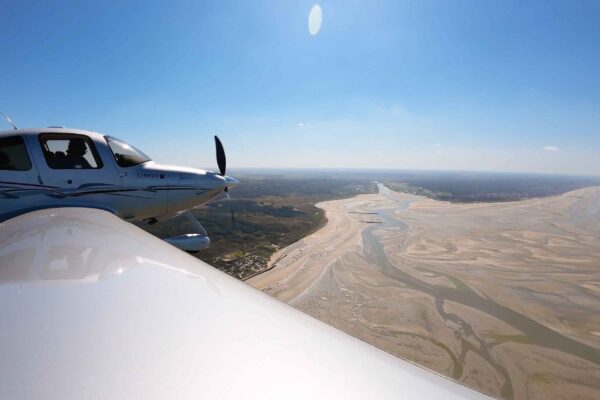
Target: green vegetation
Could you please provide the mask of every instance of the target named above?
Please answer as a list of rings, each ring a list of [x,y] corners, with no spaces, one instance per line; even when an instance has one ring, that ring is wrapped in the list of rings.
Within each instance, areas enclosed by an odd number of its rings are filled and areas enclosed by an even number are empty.
[[[531,344],[531,340],[528,336],[521,334],[503,334],[492,332],[488,332],[483,335],[494,340],[494,344],[501,344],[507,342],[511,342],[527,344]]]
[[[231,192],[229,201],[224,197],[194,211],[193,215],[199,220],[208,233],[211,241],[211,247],[196,254],[197,257],[234,276],[243,279],[264,270],[271,255],[280,248],[291,244],[320,228],[326,221],[323,211],[314,205],[321,201],[349,197],[358,194],[376,192],[376,186],[372,181],[361,179],[283,176],[279,175],[249,175],[237,174],[241,183]],[[156,224],[152,226],[143,224],[139,226],[160,237],[166,237],[184,233],[187,229],[191,232],[196,232],[189,222],[182,218],[177,218],[171,221]]]

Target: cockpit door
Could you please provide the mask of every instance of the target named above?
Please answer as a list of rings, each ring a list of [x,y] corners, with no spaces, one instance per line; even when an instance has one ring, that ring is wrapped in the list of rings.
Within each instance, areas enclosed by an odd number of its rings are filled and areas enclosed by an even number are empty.
[[[44,185],[52,186],[66,193],[71,197],[82,197],[97,194],[117,193],[121,187],[121,180],[106,146],[95,141],[90,137],[84,134],[62,133],[42,133],[28,138],[35,143],[29,143],[34,155],[41,179]]]

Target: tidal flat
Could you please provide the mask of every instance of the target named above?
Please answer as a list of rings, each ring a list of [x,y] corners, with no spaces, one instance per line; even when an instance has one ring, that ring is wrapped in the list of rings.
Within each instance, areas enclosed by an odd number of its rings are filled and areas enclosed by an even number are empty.
[[[580,189],[556,196],[509,202],[457,204],[393,191],[380,184],[378,193],[319,203],[329,222],[316,232],[274,254],[270,262],[272,269],[246,282],[333,326],[391,353],[493,396],[509,399],[596,398],[600,397],[600,187]]]

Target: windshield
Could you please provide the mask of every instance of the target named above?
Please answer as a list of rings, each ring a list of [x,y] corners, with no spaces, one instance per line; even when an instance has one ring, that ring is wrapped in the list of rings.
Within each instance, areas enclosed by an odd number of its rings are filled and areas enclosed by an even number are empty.
[[[151,160],[148,156],[136,148],[116,138],[107,136],[106,139],[109,146],[113,154],[118,165],[122,167],[129,167],[143,163]]]

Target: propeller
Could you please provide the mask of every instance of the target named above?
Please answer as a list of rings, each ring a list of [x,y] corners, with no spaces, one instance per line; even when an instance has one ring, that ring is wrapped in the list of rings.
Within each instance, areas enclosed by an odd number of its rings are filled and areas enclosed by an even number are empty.
[[[229,205],[231,218],[232,226],[232,231],[236,229],[236,221],[235,217],[234,208],[231,202],[231,198],[229,193],[228,190],[225,190],[225,200],[228,205]]]
[[[214,138],[215,140],[216,154],[217,162],[219,170],[221,176],[225,177],[226,171],[226,157],[225,153],[224,148],[220,139],[215,134]],[[226,200],[229,204],[232,223],[232,230],[235,230],[236,224],[235,216],[233,207],[230,201],[230,197],[228,187],[225,187],[224,191],[226,195]]]
[[[225,176],[226,172],[226,158],[224,148],[219,138],[215,134],[214,139],[215,139],[216,153],[217,162],[220,174],[220,175]]]
[[[232,230],[235,230],[236,228],[236,221],[235,217],[234,208],[230,203],[230,211],[232,223]]]

